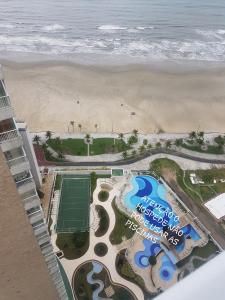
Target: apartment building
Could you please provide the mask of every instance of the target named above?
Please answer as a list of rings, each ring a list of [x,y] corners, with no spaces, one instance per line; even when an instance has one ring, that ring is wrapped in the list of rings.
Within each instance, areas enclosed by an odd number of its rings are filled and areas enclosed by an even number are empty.
[[[35,181],[31,172],[29,160],[23,146],[23,140],[18,130],[14,117],[14,113],[10,103],[10,99],[6,92],[5,86],[2,74],[0,69],[0,230],[1,234],[0,261],[0,298],[10,300],[26,299],[43,300],[68,299],[66,291],[59,268],[56,257],[53,252],[46,222],[43,213],[40,201],[36,189]]]

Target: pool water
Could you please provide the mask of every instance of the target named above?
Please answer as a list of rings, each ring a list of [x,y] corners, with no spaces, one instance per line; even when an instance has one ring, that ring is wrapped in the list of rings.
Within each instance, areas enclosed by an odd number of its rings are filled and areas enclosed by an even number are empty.
[[[133,190],[128,193],[125,197],[124,202],[128,209],[137,211],[136,210],[137,205],[139,204],[153,212],[154,212],[154,216],[160,217],[164,220],[168,222],[168,225],[175,226],[179,224],[175,217],[176,216],[166,198],[167,192],[163,184],[159,183],[156,179],[150,176],[136,176],[132,178],[131,182],[133,186]],[[158,222],[157,218],[144,214],[144,218],[149,221],[149,223],[158,227],[162,229],[162,222]],[[171,217],[168,216],[168,212],[172,212]],[[161,206],[160,210],[155,206]],[[145,198],[149,199],[146,202]]]
[[[159,182],[153,177],[144,175],[146,176],[137,176],[133,177],[131,181],[133,188],[129,193],[125,196],[124,203],[128,209],[135,211],[138,204],[142,204],[145,208],[149,209],[155,213],[155,215],[162,217],[164,220],[168,221],[168,225],[175,226],[179,224],[179,220],[174,220],[175,216],[176,216],[166,198],[167,192],[165,186]],[[150,267],[149,258],[151,256],[157,256],[163,250],[163,254],[158,262],[160,266],[158,272],[160,279],[164,281],[171,281],[175,274],[177,269],[176,265],[177,259],[174,255],[173,252],[165,248],[160,242],[154,243],[147,239],[143,239],[144,250],[137,251],[134,256],[134,261],[137,266],[142,269]],[[182,228],[181,228],[185,237],[183,242],[179,245],[175,246],[175,250],[180,253],[185,247],[185,240],[189,238],[196,241],[202,238],[200,236],[191,224],[188,224]],[[159,223],[150,216],[147,216],[143,214],[145,219],[147,219],[150,223],[159,227],[162,227],[161,223]],[[161,212],[155,207],[150,205],[151,200],[155,201],[156,204],[162,206]],[[167,211],[173,212],[173,216],[169,218]],[[147,196],[148,201],[144,200]]]

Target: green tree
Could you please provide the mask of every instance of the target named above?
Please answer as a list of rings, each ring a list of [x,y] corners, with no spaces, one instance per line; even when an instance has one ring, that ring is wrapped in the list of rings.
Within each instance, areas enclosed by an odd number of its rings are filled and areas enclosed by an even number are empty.
[[[138,130],[136,129],[134,129],[132,133],[137,137],[138,133]]]
[[[157,148],[160,148],[162,146],[160,142],[157,142],[156,145]]]
[[[196,137],[197,136],[195,131],[193,131],[189,133],[189,138],[191,139],[195,139]]]
[[[147,149],[150,151],[152,149],[152,145],[149,143],[148,142]]]
[[[169,139],[166,143],[166,147],[169,148],[171,148],[172,144],[170,140]]]
[[[97,133],[98,125],[99,124],[96,124],[94,126]]]
[[[38,146],[41,140],[41,137],[39,135],[35,135],[33,139],[33,143],[34,141]]]
[[[74,132],[74,126],[75,122],[74,121],[70,121],[70,123],[73,129],[73,134]]]
[[[222,147],[225,143],[225,142],[224,138],[220,135],[214,138],[214,142],[218,144],[218,145],[222,145]]]
[[[80,132],[81,132],[82,126],[79,122],[78,127]]]
[[[139,150],[139,153],[142,154],[144,153],[146,149],[144,145],[141,145],[138,150]]]
[[[119,138],[122,139],[123,139],[124,135],[123,133],[119,133]]]
[[[175,146],[179,147],[182,146],[183,142],[183,139],[179,138],[181,139],[176,139],[175,142]]]
[[[132,151],[132,156],[136,156],[137,155],[137,151],[135,150]]]
[[[132,145],[137,143],[138,140],[136,136],[134,135],[133,135],[129,137],[128,141],[128,145]]]
[[[51,131],[47,131],[46,133],[46,137],[49,141],[50,140],[52,136],[52,132]]]
[[[122,154],[122,155],[125,160],[128,156],[127,150],[126,152],[125,150]]]
[[[143,145],[146,146],[147,146],[148,142],[148,140],[146,139],[143,140]]]
[[[204,139],[204,132],[202,131],[201,130],[198,134],[199,138]]]

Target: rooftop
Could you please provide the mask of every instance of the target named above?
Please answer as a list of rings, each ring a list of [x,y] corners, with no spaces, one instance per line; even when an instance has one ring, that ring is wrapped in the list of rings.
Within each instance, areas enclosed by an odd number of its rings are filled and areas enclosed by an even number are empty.
[[[225,216],[225,193],[223,193],[216,197],[206,203],[205,204],[205,205],[212,214],[218,219],[223,218],[221,217]]]

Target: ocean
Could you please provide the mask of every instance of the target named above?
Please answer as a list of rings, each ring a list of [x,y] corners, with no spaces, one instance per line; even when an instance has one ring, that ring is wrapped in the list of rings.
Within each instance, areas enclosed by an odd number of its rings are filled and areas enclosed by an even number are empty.
[[[23,57],[31,55],[41,55],[54,58],[82,60],[89,61],[144,62],[171,61],[225,63],[225,0],[219,0],[87,0],[0,0],[0,56],[6,58],[10,55],[17,57]]]

